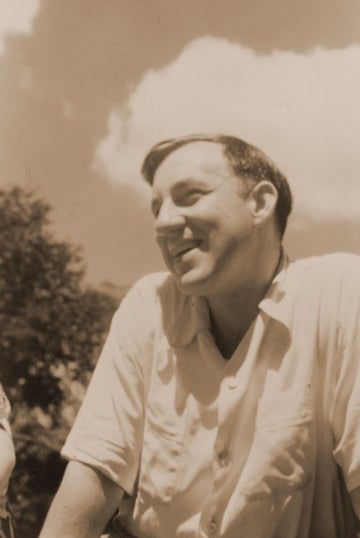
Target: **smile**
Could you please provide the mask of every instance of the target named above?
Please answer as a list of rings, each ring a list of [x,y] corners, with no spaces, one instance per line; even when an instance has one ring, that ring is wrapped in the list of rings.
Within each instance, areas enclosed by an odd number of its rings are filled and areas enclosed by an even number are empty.
[[[169,252],[170,256],[174,259],[176,259],[182,256],[193,249],[199,246],[199,245],[201,241],[197,240],[189,240],[191,241],[182,242],[179,244],[174,245],[169,247]]]

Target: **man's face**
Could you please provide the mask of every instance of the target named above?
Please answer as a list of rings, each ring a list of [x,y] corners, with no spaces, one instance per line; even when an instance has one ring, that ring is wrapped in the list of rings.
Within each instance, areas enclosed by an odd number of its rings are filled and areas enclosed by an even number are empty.
[[[167,156],[156,171],[153,182],[152,209],[154,215],[157,240],[168,268],[175,278],[180,289],[185,293],[208,296],[231,292],[231,287],[237,285],[249,277],[253,268],[254,220],[250,202],[251,197],[245,198],[243,181],[235,175],[224,153],[224,149],[221,144],[210,142],[194,142],[183,146]]]

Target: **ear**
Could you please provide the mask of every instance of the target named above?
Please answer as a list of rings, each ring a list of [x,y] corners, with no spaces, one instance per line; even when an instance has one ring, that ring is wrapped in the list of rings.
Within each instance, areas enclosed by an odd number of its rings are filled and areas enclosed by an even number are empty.
[[[278,192],[275,186],[269,181],[264,180],[254,185],[250,195],[255,224],[261,226],[271,218],[274,214],[278,198]]]

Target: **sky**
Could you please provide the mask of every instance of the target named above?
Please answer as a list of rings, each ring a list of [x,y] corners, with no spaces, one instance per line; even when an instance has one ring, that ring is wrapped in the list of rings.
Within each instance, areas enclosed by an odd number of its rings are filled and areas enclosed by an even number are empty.
[[[152,218],[149,209],[149,190],[140,177],[141,160],[153,143],[173,136],[206,131],[233,134],[262,148],[288,177],[296,201],[285,239],[286,249],[293,258],[338,251],[360,252],[360,153],[359,149],[360,105],[360,0],[354,0],[181,0],[0,0],[0,134],[1,138],[0,189],[18,185],[33,189],[53,206],[52,225],[56,237],[81,246],[87,269],[87,281],[94,285],[110,282],[116,285],[128,285],[144,274],[164,268],[154,237]]]

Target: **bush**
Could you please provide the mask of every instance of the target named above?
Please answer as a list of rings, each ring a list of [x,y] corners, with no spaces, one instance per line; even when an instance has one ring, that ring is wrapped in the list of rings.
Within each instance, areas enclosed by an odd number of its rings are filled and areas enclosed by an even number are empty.
[[[0,379],[12,404],[12,422],[17,460],[10,487],[10,498],[19,536],[34,537],[38,535],[44,517],[64,470],[64,463],[58,455],[79,405],[117,303],[108,293],[84,286],[84,268],[80,250],[65,242],[57,241],[51,232],[49,217],[51,207],[32,192],[18,187],[9,190],[0,190],[0,350],[1,356]]]

